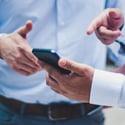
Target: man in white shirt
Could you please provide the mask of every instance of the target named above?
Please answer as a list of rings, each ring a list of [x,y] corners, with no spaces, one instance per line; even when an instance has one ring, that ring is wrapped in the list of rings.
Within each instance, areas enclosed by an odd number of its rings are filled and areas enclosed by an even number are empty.
[[[25,0],[0,0],[0,31],[1,35],[0,42],[0,53],[1,57],[0,62],[0,122],[1,125],[11,124],[16,125],[28,125],[26,124],[34,125],[45,124],[43,125],[55,124],[62,125],[60,124],[73,125],[77,124],[82,125],[102,125],[104,122],[104,117],[101,110],[102,107],[97,105],[91,105],[87,103],[81,103],[78,101],[71,100],[61,95],[56,93],[49,88],[46,84],[45,71],[40,71],[42,67],[40,65],[37,58],[32,54],[32,48],[45,48],[54,49],[60,56],[68,58],[78,62],[88,64],[96,68],[103,69],[105,68],[106,54],[106,46],[100,43],[94,34],[90,37],[86,35],[86,29],[89,24],[94,17],[104,8],[106,1],[104,0],[99,0],[97,5],[97,1],[91,0]],[[112,3],[116,4],[117,2],[114,0],[111,4],[112,8]],[[117,0],[120,5],[121,0]],[[28,21],[25,25],[26,20],[32,20]]]
[[[71,72],[69,76],[63,76],[66,80],[62,81],[62,79],[60,75],[56,73],[57,76],[55,78],[55,72],[51,73],[51,77],[48,77],[48,85],[50,85],[52,89],[61,94],[62,94],[67,97],[73,99],[83,102],[88,102],[92,104],[96,104],[110,106],[114,106],[125,107],[125,76],[121,74],[125,74],[125,65],[113,70],[117,73],[103,71],[95,69],[89,66],[84,64],[80,64],[70,60],[66,59],[60,59],[59,64],[62,67],[66,69],[71,70]],[[88,34],[92,34],[95,30],[97,36],[103,43],[108,45],[109,44],[113,43],[115,39],[121,35],[121,31],[119,29],[124,23],[124,14],[118,9],[108,9],[103,11],[100,15],[95,18],[90,25],[87,31]],[[46,68],[45,64],[44,67],[48,70],[50,70],[50,68]],[[71,82],[68,82],[70,83],[64,81],[69,81],[68,80]]]

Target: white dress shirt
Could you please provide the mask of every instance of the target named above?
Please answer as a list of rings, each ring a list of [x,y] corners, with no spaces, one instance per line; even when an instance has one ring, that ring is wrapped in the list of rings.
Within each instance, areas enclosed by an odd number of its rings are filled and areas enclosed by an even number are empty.
[[[105,4],[105,0],[47,0],[0,0],[0,33],[10,33],[14,31],[21,26],[25,24],[25,22],[29,19],[33,21],[33,29],[28,35],[28,41],[32,48],[47,48],[54,49],[60,56],[69,58],[80,63],[84,63],[92,66],[99,69],[104,69],[105,65],[106,57],[106,48],[96,37],[94,33],[91,37],[86,35],[86,30],[89,24],[95,16],[97,16],[103,9]],[[0,62],[0,95],[7,96],[5,97],[14,98],[26,102],[34,103],[38,102],[43,104],[47,104],[52,102],[67,101],[73,103],[77,103],[76,101],[70,100],[63,96],[56,93],[49,88],[46,84],[45,76],[45,72],[42,71],[30,76],[24,76],[17,73],[11,70],[8,66],[5,61],[1,59]]]
[[[95,70],[92,84],[90,98],[90,103],[95,104],[110,106],[114,106],[125,107],[125,76],[119,73],[115,73],[104,71],[99,70]]]

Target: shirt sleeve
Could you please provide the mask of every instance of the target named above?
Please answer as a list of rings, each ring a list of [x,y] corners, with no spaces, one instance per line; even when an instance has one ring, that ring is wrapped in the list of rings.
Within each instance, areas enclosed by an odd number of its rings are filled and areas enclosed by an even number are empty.
[[[90,103],[92,104],[96,104],[108,106],[120,106],[120,103],[122,103],[121,99],[125,99],[125,97],[123,98],[120,97],[124,94],[125,96],[125,86],[124,88],[125,80],[125,76],[119,73],[108,72],[106,71],[99,70],[95,70],[93,79],[92,84],[90,96]],[[124,104],[125,106],[125,103]]]

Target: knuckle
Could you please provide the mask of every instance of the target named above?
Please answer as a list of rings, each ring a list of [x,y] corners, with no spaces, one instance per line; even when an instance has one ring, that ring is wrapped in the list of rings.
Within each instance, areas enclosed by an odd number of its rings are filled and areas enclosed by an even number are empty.
[[[23,58],[21,54],[17,54],[19,55],[16,55],[15,60],[15,62],[20,62]]]
[[[17,44],[17,49],[20,51],[24,51],[25,49],[23,48],[25,47],[19,44],[18,46]]]
[[[16,71],[18,70],[18,68],[16,64],[12,65],[11,64],[11,68]]]
[[[109,45],[114,41],[110,40],[103,40],[103,43],[107,45]]]

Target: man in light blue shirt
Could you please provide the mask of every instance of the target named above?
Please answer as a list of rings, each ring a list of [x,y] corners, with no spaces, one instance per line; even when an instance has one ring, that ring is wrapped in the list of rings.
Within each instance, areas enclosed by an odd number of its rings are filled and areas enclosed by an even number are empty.
[[[82,63],[88,64],[94,67],[101,69],[105,69],[106,53],[106,46],[100,43],[94,34],[90,37],[86,35],[86,29],[91,20],[104,8],[106,0],[96,1],[90,0],[86,1],[80,0],[37,0],[28,0],[24,1],[10,0],[12,1],[4,0],[0,0],[0,31],[1,35],[0,40],[0,57],[1,55],[0,64],[0,108],[0,124],[6,124],[21,125],[30,124],[34,125],[41,124],[47,125],[51,124],[82,125],[86,124],[91,125],[102,125],[104,121],[104,117],[101,111],[101,107],[96,105],[91,105],[87,103],[81,103],[67,98],[61,95],[56,93],[49,88],[46,84],[45,71],[40,71],[42,68],[39,63],[38,59],[32,54],[32,48],[46,48],[53,49],[62,57],[66,57],[75,61]],[[25,22],[30,19],[32,21]],[[120,0],[117,1],[120,3]]]

